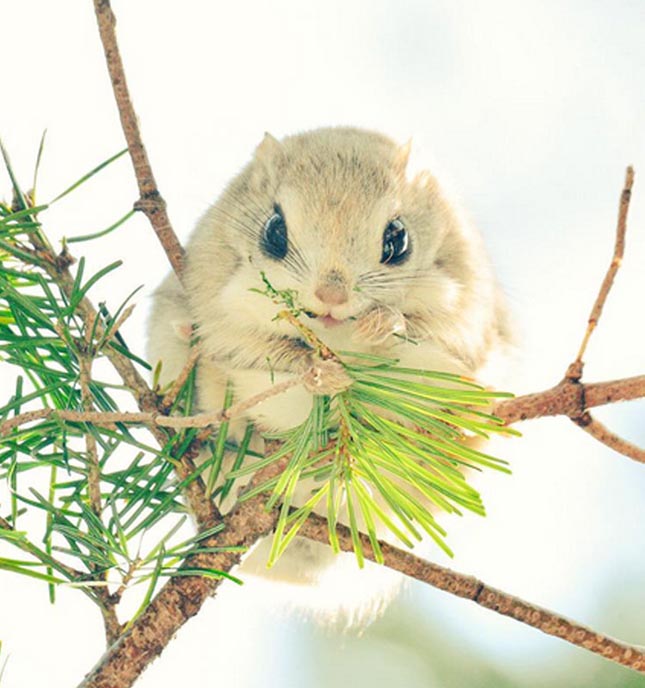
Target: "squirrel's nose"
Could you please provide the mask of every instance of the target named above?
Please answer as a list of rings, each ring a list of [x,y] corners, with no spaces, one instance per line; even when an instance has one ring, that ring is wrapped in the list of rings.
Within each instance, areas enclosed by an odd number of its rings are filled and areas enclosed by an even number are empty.
[[[346,282],[342,275],[336,271],[331,271],[324,276],[314,293],[317,298],[322,302],[328,305],[332,306],[344,304],[348,301],[348,291]]]
[[[328,305],[340,305],[346,303],[348,299],[348,295],[346,287],[344,285],[330,284],[324,284],[316,289],[315,294],[320,301]]]

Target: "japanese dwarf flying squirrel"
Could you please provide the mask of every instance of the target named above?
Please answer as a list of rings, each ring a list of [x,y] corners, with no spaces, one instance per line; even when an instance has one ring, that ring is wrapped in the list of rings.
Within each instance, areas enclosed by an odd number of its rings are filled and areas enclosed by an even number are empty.
[[[496,379],[493,360],[504,361],[511,338],[506,306],[478,232],[455,211],[430,172],[406,178],[409,145],[400,146],[379,133],[352,128],[324,128],[277,140],[267,133],[250,161],[200,219],[187,245],[183,288],[172,273],[155,292],[149,327],[148,353],[150,362],[162,361],[161,383],[170,381],[180,372],[188,356],[191,325],[195,325],[201,349],[197,375],[197,403],[202,411],[222,408],[227,379],[232,382],[235,400],[243,400],[311,367],[311,351],[287,322],[274,320],[276,305],[253,289],[264,290],[261,272],[277,290],[294,289],[309,318],[305,323],[333,350],[350,350],[391,356],[406,366],[466,374],[488,384]],[[297,537],[273,569],[267,570],[268,537],[249,554],[241,569],[290,582],[311,583],[335,558],[328,547]],[[228,436],[239,439],[249,418],[263,431],[286,430],[304,421],[312,405],[312,389],[298,386],[249,410],[246,417],[232,423]],[[233,499],[222,510],[231,509]]]

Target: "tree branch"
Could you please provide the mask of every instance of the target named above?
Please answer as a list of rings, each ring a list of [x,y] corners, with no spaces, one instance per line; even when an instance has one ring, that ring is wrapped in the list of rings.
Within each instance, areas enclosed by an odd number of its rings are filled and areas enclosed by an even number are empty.
[[[588,319],[588,324],[579,350],[576,358],[567,371],[567,378],[577,382],[581,379],[583,366],[583,358],[590,338],[600,319],[604,305],[614,282],[615,277],[622,263],[625,247],[625,239],[627,227],[627,218],[634,178],[634,170],[630,165],[626,171],[624,186],[620,198],[614,250],[609,267],[602,282],[597,296]]]
[[[92,511],[98,519],[102,521],[101,475],[97,445],[95,437],[88,429],[85,436],[88,470],[87,483],[89,504]],[[107,586],[107,570],[97,572],[97,567],[89,562],[90,567],[94,575],[106,585],[97,589],[96,594],[100,604],[100,608],[103,619],[107,647],[111,646],[120,635],[121,627],[116,612],[114,603],[110,598]],[[88,340],[78,347],[77,355],[80,369],[79,376],[79,382],[81,390],[82,405],[86,412],[92,412],[94,406],[90,387],[92,363],[91,346],[89,339],[91,331],[89,328],[86,333]],[[84,350],[80,350],[82,345]]]
[[[576,383],[566,380],[547,390],[506,400],[498,403],[493,410],[494,414],[502,419],[508,425],[521,421],[543,417],[564,415],[576,420],[588,408],[645,397],[645,375],[597,383]],[[7,419],[0,424],[0,436],[7,435],[12,429],[33,421],[52,417],[69,422],[88,422],[103,427],[110,427],[118,422],[164,428],[213,428],[223,421],[239,417],[252,407],[301,383],[301,378],[295,378],[275,385],[226,409],[189,416],[168,416],[155,412],[83,412],[46,408],[27,411]]]
[[[590,413],[586,411],[579,417],[572,419],[575,423],[589,434],[595,439],[616,451],[640,463],[645,463],[645,450],[613,433],[602,423],[593,417]]]
[[[184,252],[173,229],[166,211],[166,204],[158,190],[156,183],[141,136],[137,118],[130,95],[115,33],[116,20],[111,8],[109,0],[94,0],[94,7],[101,39],[123,130],[127,143],[140,193],[140,199],[134,206],[136,210],[142,210],[148,218],[156,234],[164,249],[173,269],[180,279],[183,266]]]
[[[76,304],[76,310],[85,323],[86,332],[94,332],[97,341],[106,343],[100,351],[105,354],[123,382],[133,396],[144,417],[160,415],[159,399],[128,357],[119,352],[107,339],[109,335],[101,323],[100,317],[87,295]],[[33,233],[30,237],[35,249],[29,259],[35,265],[45,270],[70,301],[75,288],[73,277],[69,269],[74,260],[66,250],[58,257],[49,246],[40,241],[37,234]],[[220,515],[213,502],[206,495],[202,479],[198,477],[186,485],[184,493],[200,529],[205,531],[219,521]],[[183,481],[194,475],[196,470],[194,459],[203,443],[203,438],[194,441],[189,451],[177,459],[175,469],[179,479]],[[166,430],[158,424],[152,423],[148,426],[158,444],[163,447],[172,439],[173,435],[169,426]],[[42,409],[38,411],[28,412],[34,419],[45,418],[52,413],[53,409]]]
[[[548,390],[521,396],[499,402],[493,410],[494,414],[503,419],[506,424],[537,418],[563,415],[574,419],[590,408],[623,401],[633,400],[645,397],[645,374],[611,381],[591,383],[577,383],[566,379]]]
[[[618,663],[645,674],[645,648],[613,639],[555,613],[489,586],[478,579],[430,562],[379,540],[384,560],[384,565],[403,574],[460,597],[468,599],[483,607],[509,617]],[[329,543],[328,525],[326,519],[312,513],[299,531],[300,535],[325,544]],[[340,548],[348,553],[354,549],[350,529],[338,524],[337,529]],[[365,557],[375,562],[374,552],[368,536],[361,534],[361,543]]]

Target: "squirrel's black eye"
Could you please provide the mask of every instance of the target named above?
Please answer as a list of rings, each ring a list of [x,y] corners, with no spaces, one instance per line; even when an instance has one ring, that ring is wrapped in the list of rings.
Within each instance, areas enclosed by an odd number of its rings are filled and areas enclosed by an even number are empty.
[[[287,228],[281,209],[276,205],[274,208],[274,213],[267,221],[264,226],[260,244],[261,248],[266,255],[277,259],[281,259],[285,257],[288,249]]]
[[[383,234],[381,263],[391,265],[397,264],[402,262],[407,258],[409,249],[409,239],[407,231],[401,220],[395,219],[388,224]]]

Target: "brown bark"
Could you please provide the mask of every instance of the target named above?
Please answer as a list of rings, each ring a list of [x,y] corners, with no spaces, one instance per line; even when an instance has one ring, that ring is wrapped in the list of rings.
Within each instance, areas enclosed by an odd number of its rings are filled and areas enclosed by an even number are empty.
[[[123,130],[139,187],[140,199],[135,205],[135,209],[143,211],[148,218],[156,234],[164,249],[174,271],[181,278],[184,253],[168,217],[165,201],[159,192],[140,132],[136,115],[129,92],[115,33],[116,20],[111,8],[109,0],[93,0],[102,43]]]
[[[573,419],[580,417],[587,409],[623,401],[633,400],[645,397],[645,376],[636,376],[630,378],[594,383],[577,383],[566,380],[547,390],[502,401],[495,406],[494,413],[508,425],[521,421],[543,417],[563,415]],[[242,401],[228,409],[191,416],[171,417],[155,412],[87,412],[59,410],[48,408],[28,411],[8,419],[0,425],[0,435],[6,434],[14,428],[27,423],[53,416],[67,422],[90,422],[100,426],[110,426],[118,422],[173,428],[205,428],[241,415],[254,405],[297,384],[298,380],[278,384],[251,398]]]
[[[460,597],[468,599],[483,607],[509,617],[618,663],[645,674],[645,648],[627,644],[604,635],[555,613],[487,585],[477,578],[456,572],[418,557],[409,552],[403,551],[386,543],[380,542],[385,565],[408,576]],[[300,535],[325,543],[329,542],[327,520],[316,515],[311,515],[300,531]],[[348,552],[354,550],[350,530],[342,525],[337,528],[340,549]],[[375,561],[374,552],[368,537],[361,534],[361,542],[366,558]]]
[[[557,385],[547,390],[518,397],[500,402],[495,406],[494,413],[508,424],[536,418],[562,415],[572,418],[577,418],[587,409],[613,403],[638,399],[645,396],[645,374],[623,379],[594,383],[578,383],[566,379]]]

